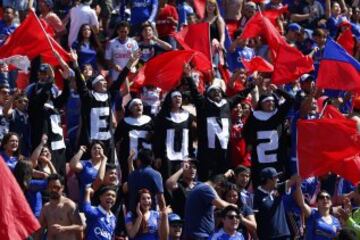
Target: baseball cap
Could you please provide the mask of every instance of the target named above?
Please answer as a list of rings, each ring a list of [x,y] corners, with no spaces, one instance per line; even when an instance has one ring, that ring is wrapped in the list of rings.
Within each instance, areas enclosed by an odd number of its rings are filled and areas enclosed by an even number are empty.
[[[267,168],[262,169],[260,175],[261,179],[265,179],[264,180],[273,178],[278,176],[282,174],[281,172],[277,172],[275,168],[271,167],[265,167]]]
[[[168,220],[170,224],[173,223],[183,223],[183,221],[180,217],[180,216],[174,213],[172,213],[168,215]]]
[[[315,80],[313,76],[309,74],[303,74],[300,78],[300,82],[303,82],[309,80],[310,81],[314,81]]]
[[[301,31],[301,26],[299,24],[295,23],[290,23],[292,24],[289,24],[287,29],[289,30],[287,31],[292,31],[300,33]]]
[[[255,3],[251,1],[245,3],[245,7],[248,8],[255,10],[256,8],[256,3]]]

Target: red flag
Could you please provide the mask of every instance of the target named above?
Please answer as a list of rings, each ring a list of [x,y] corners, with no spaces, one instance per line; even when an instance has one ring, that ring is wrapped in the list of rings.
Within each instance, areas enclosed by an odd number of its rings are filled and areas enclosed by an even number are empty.
[[[203,19],[205,15],[206,7],[206,0],[197,0],[193,1],[193,2],[196,14],[201,18],[199,19]]]
[[[272,82],[275,84],[283,84],[287,83],[292,82],[298,78],[302,75],[310,72],[314,70],[313,61],[310,56],[305,56],[296,48],[289,45],[287,43],[280,45],[278,50],[276,54],[276,59],[274,65],[274,71],[272,77]]]
[[[288,12],[288,5],[285,5],[285,6],[275,9],[270,9],[256,14],[261,14],[269,19],[274,26],[278,26],[277,25],[276,21],[278,17],[279,17],[283,14]]]
[[[70,61],[69,54],[51,37],[46,35],[41,25],[40,26],[40,21],[36,15],[33,11],[29,11],[29,13],[27,17],[24,21],[8,38],[0,49],[0,58],[9,57],[15,55],[22,55],[27,56],[30,60],[40,55],[44,61],[52,65],[59,65],[57,59],[53,56],[50,41],[54,49],[58,51],[61,57],[66,61]]]
[[[299,172],[302,177],[305,178],[312,176],[320,176],[332,172],[340,175],[355,184],[360,181],[360,160],[359,156],[360,152],[360,136],[357,128],[357,124],[354,120],[337,118],[332,119],[326,118],[315,120],[299,120],[297,125],[298,129],[298,139],[297,146],[299,162]]]
[[[157,56],[148,61],[133,80],[133,88],[136,89],[144,85],[152,85],[160,88],[165,91],[171,90],[177,86],[182,77],[184,64],[190,61],[194,64],[197,70],[207,75],[211,68],[211,64],[204,54],[190,50],[178,50],[176,51],[170,51]]]
[[[337,40],[337,41],[349,54],[353,56],[354,54],[355,42],[351,29],[351,27],[348,27],[347,29],[340,34]]]
[[[256,71],[261,72],[273,72],[274,68],[272,64],[271,64],[260,56],[257,56],[248,61],[244,59],[242,59],[242,62],[245,68],[250,74]]]
[[[0,157],[0,174],[1,178],[0,189],[1,194],[0,207],[0,224],[1,228],[0,233],[0,239],[5,240],[17,240],[24,239],[28,237],[40,228],[40,224],[39,223],[33,214],[31,209],[25,197],[16,180],[2,157]]]
[[[211,56],[210,37],[209,23],[205,22],[204,23],[192,24],[184,27],[181,31],[176,33],[174,36],[175,38],[179,43],[185,50],[193,50],[201,52],[211,60]]]
[[[260,14],[257,14],[251,18],[247,23],[244,28],[244,29],[240,38],[244,39],[248,38],[252,38],[256,37],[261,36],[265,39],[272,53],[274,59],[276,56],[276,52],[279,47],[279,45],[283,44],[287,44],[285,40],[275,28],[273,24],[271,23],[269,19]]]

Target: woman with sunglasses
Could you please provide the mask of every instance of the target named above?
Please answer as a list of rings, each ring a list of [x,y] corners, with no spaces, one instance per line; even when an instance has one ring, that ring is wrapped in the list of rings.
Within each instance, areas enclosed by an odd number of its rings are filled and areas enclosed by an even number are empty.
[[[336,238],[341,228],[339,220],[331,214],[332,203],[330,194],[326,190],[321,190],[318,194],[316,198],[317,209],[312,209],[305,201],[301,189],[301,184],[298,180],[296,188],[295,198],[302,211],[305,216],[306,220],[306,231],[305,240],[331,240]]]

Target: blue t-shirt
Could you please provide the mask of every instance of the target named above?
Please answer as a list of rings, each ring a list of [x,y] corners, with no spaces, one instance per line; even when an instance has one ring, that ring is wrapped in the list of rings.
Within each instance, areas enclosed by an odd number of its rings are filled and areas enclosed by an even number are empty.
[[[84,198],[84,192],[87,186],[91,185],[95,180],[97,176],[99,170],[93,167],[91,160],[80,161],[81,165],[82,163],[83,169],[79,174],[78,172],[77,176],[79,181],[80,190],[79,188],[80,196],[80,202],[81,204]]]
[[[337,18],[333,16],[332,16],[327,20],[326,25],[326,27],[329,32],[330,36],[333,38],[335,38],[338,31],[338,29],[339,29],[337,24],[338,24],[340,18],[339,17]]]
[[[86,239],[97,240],[112,240],[114,233],[116,225],[116,217],[111,213],[107,213],[101,206],[95,207],[91,206],[89,202],[83,202],[83,210],[85,214],[87,227],[86,230]]]
[[[331,215],[332,221],[332,223],[330,224],[324,221],[322,217],[316,209],[313,209],[309,217],[306,222],[306,240],[330,240],[334,239],[341,228],[340,223],[338,219],[332,216]]]
[[[7,155],[4,151],[1,151],[0,154],[4,160],[5,162],[12,172],[13,172],[18,161],[18,158],[14,156],[15,157],[11,157]]]
[[[131,25],[140,24],[141,24],[147,21],[154,22],[156,15],[158,7],[158,0],[131,0]]]
[[[158,211],[150,210],[150,216],[148,220],[147,221],[147,232],[145,233],[139,233],[132,239],[137,240],[155,240],[159,239],[158,234],[158,227],[159,223],[160,215]],[[132,212],[128,212],[125,218],[125,224],[132,222],[136,221]]]
[[[78,55],[78,58],[79,66],[82,67],[86,64],[90,64],[96,71],[97,67],[96,61],[97,59],[97,53],[95,49],[91,47],[89,43],[84,43],[79,46],[79,41],[78,43],[77,41],[73,43],[72,48],[76,50]]]
[[[28,190],[25,195],[28,202],[34,214],[37,218],[39,218],[42,208],[42,196],[41,192],[46,190],[48,182],[47,181],[47,180],[40,179],[38,180],[33,179],[30,181],[30,185]]]
[[[186,202],[185,209],[185,213],[184,232],[186,238],[208,238],[213,231],[215,227],[214,212],[214,207],[212,203],[217,197],[215,192],[212,187],[207,184],[203,183],[198,183],[188,195]]]
[[[241,60],[243,59],[248,61],[252,59],[255,55],[255,51],[251,48],[247,47],[242,48],[238,47],[234,52],[228,52],[227,55],[227,63],[231,71],[234,71],[239,68],[244,67]]]
[[[244,240],[244,236],[239,232],[234,233],[236,234],[230,235],[227,233],[222,229],[220,229],[220,230],[212,235],[209,239],[210,240]]]
[[[162,177],[161,177],[160,173],[149,166],[143,167],[138,169],[133,172],[128,176],[129,196],[129,211],[135,211],[137,203],[138,191],[144,188],[148,189],[151,193],[153,207],[152,205],[153,210],[156,206],[155,195],[164,192],[163,183]]]
[[[0,20],[0,47],[6,41],[7,37],[11,35],[15,30],[17,27],[17,25],[13,24],[9,25],[5,25],[7,24],[2,20]]]

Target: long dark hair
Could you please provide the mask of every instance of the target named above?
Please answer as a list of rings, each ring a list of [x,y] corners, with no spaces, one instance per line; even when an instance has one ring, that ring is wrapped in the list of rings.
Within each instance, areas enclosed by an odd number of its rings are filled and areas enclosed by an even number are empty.
[[[84,43],[83,30],[85,27],[89,26],[90,28],[91,33],[89,41],[90,43],[90,47],[97,51],[103,51],[102,47],[96,35],[93,30],[89,24],[83,24],[80,28],[77,39],[78,43],[77,49],[75,50],[80,50],[82,44]]]
[[[15,167],[14,171],[14,175],[19,185],[23,191],[24,192],[26,192],[29,187],[32,176],[33,170],[31,162],[27,161],[18,161],[18,162]]]
[[[137,198],[137,202],[140,203],[141,197],[144,194],[149,194],[151,197],[151,194],[149,190],[145,188],[141,189],[138,192]],[[143,216],[140,227],[140,231],[137,233],[140,234],[146,231],[147,227],[148,227],[148,223],[145,219]],[[136,211],[135,214],[137,215]]]

